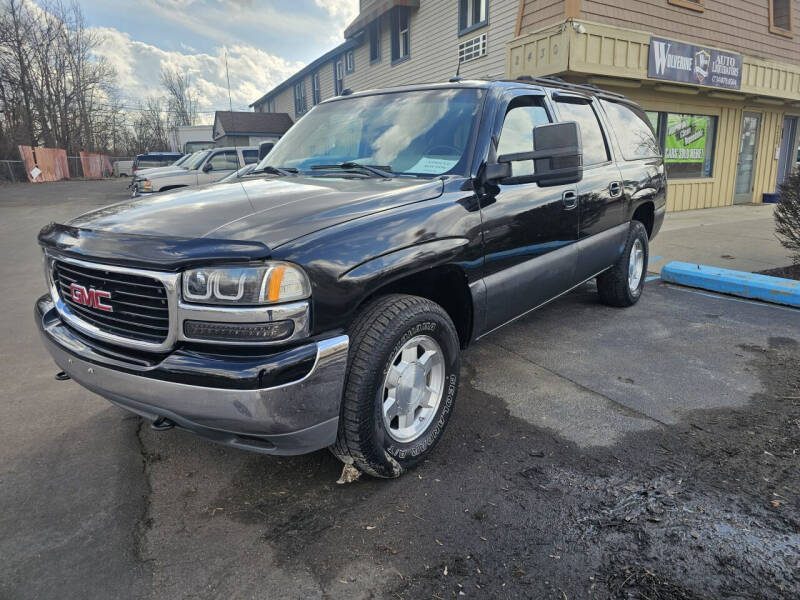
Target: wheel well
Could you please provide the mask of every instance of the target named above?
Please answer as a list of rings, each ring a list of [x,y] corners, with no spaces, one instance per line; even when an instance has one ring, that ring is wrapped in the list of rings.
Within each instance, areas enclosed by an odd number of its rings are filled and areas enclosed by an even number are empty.
[[[423,297],[437,303],[447,312],[454,324],[459,337],[460,347],[465,348],[471,336],[473,317],[472,299],[466,277],[462,270],[453,266],[441,266],[415,273],[389,283],[381,287],[362,302],[362,305],[377,297],[392,293],[408,294]]]
[[[172,186],[166,186],[160,189],[161,192],[180,188],[187,187],[186,185],[174,185]]]
[[[649,239],[652,235],[654,220],[654,206],[652,202],[647,202],[637,207],[632,217],[632,220],[640,221],[644,226],[647,232]]]

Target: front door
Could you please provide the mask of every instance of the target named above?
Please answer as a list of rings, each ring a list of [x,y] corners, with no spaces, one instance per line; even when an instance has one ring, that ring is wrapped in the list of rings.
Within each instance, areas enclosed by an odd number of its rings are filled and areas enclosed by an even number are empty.
[[[751,113],[745,112],[743,116],[742,129],[737,167],[733,201],[735,204],[752,202],[755,176],[755,172],[761,117],[760,113]]]
[[[236,150],[216,151],[207,161],[211,168],[207,171],[204,169],[199,172],[198,177],[198,183],[202,184],[215,182],[239,168],[239,162]]]
[[[487,298],[487,332],[555,297],[573,285],[575,274],[579,220],[577,189],[575,184],[540,187],[536,182],[491,185],[482,202],[483,231],[485,254],[485,279]],[[496,155],[532,151],[532,127],[551,122],[541,96],[521,95],[512,99],[502,113]],[[532,161],[512,162],[512,178],[532,173]]]

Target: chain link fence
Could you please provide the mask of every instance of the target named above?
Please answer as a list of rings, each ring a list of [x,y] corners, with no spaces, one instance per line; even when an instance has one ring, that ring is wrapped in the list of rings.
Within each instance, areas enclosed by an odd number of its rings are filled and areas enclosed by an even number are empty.
[[[28,181],[24,162],[20,160],[0,160],[0,182],[10,182],[15,183]]]
[[[28,179],[24,162],[20,160],[0,160],[0,182],[6,182],[15,183],[28,182]],[[81,161],[79,156],[67,156],[68,166],[71,178],[81,178],[84,176]],[[135,157],[122,157],[109,157],[112,167],[116,161],[132,161]]]

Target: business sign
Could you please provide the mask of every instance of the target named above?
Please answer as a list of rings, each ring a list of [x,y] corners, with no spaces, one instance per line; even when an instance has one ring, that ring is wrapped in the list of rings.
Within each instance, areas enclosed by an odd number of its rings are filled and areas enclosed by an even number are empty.
[[[740,89],[742,72],[742,55],[655,37],[651,37],[648,61],[648,78],[730,89]]]
[[[684,115],[670,113],[667,118],[664,157],[665,163],[704,163],[706,158],[707,138],[711,118],[706,116]]]

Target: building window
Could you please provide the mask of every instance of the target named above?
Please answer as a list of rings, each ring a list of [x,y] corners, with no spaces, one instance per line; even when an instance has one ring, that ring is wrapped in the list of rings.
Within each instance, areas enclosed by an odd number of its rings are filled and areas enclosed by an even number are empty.
[[[350,51],[346,52],[345,57],[345,69],[346,73],[353,73],[355,69],[354,55],[354,51]]]
[[[704,11],[704,0],[668,0],[669,4],[681,7],[700,12]]]
[[[769,0],[769,28],[770,32],[791,37],[793,33],[792,16],[792,0]]]
[[[391,14],[391,33],[392,61],[393,63],[408,59],[410,52],[410,32],[408,8],[404,6],[400,6],[395,8]]]
[[[295,84],[294,91],[294,108],[295,116],[298,117],[302,115],[306,110],[306,101],[304,81],[301,80],[299,83]]]
[[[709,178],[713,176],[713,160],[717,121],[716,116],[672,113],[661,112],[657,113],[648,112],[647,114],[651,121],[655,118],[657,123],[656,131],[663,154],[667,177],[672,179],[687,178]]]
[[[313,105],[318,105],[321,101],[321,93],[320,76],[319,72],[315,72],[312,76],[311,80],[312,86],[312,101]]]
[[[486,25],[488,22],[488,0],[459,0],[459,35],[467,33],[473,30]]]
[[[340,95],[344,88],[344,67],[343,60],[340,58],[334,62],[334,91],[336,96]]]
[[[460,63],[466,62],[486,55],[487,39],[486,33],[468,40],[459,44],[458,49],[458,59]]]
[[[371,63],[379,62],[381,59],[381,51],[380,20],[378,19],[369,24],[369,38],[370,60]]]

